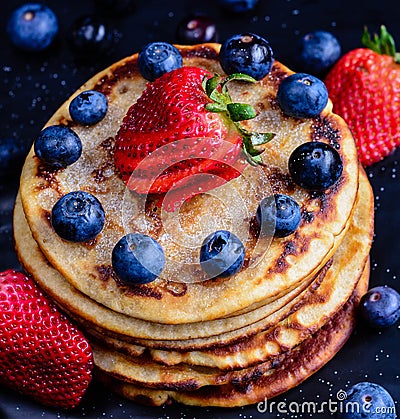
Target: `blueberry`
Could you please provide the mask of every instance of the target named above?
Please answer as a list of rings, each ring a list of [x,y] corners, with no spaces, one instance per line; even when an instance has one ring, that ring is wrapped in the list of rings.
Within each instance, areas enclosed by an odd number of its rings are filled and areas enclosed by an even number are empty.
[[[55,125],[44,128],[34,142],[34,150],[37,157],[43,162],[56,169],[67,167],[78,160],[82,152],[82,144],[78,135],[71,129],[62,125]]]
[[[217,33],[215,21],[209,17],[205,15],[190,15],[183,20],[178,24],[176,36],[179,43],[186,44],[194,44],[211,42],[215,42],[217,38]]]
[[[293,233],[299,225],[301,220],[301,211],[299,205],[292,197],[281,194],[274,194],[276,195],[266,197],[261,201],[257,209],[256,218],[262,234],[268,234],[268,231],[272,231],[275,229],[274,235],[277,237],[285,237]]]
[[[239,238],[231,232],[224,230],[219,230],[206,237],[200,249],[200,262],[203,270],[211,278],[222,278],[231,276],[238,272],[243,266],[245,251],[244,246]]]
[[[322,142],[314,141],[304,143],[297,147],[290,155],[288,165],[290,173],[294,182],[303,188],[312,191],[322,191],[331,187],[337,182],[341,175],[343,170],[343,164],[339,153],[331,146]]]
[[[53,207],[51,219],[52,225],[57,234],[65,240],[75,242],[82,242],[94,239],[100,232],[103,228],[105,220],[105,215],[104,210],[99,200],[94,196],[89,193],[82,191],[75,191],[67,194],[60,198]]]
[[[393,419],[396,417],[395,406],[393,399],[386,389],[376,383],[364,382],[360,382],[350,388],[347,393],[347,398],[340,403],[341,407],[338,412],[337,419],[361,419],[365,418],[372,419]]]
[[[27,152],[27,149],[22,142],[11,138],[7,138],[3,139],[0,139],[0,177],[8,177],[12,174],[19,172],[22,167],[23,162]]]
[[[26,3],[14,11],[8,21],[7,27],[7,31],[13,44],[19,48],[26,51],[41,51],[49,47],[52,43],[58,32],[58,19],[52,10],[43,4],[37,3]]]
[[[272,48],[267,40],[253,33],[244,33],[232,36],[223,43],[220,50],[220,63],[224,71],[229,75],[235,73],[244,73],[258,80],[264,78],[270,71],[274,61]]]
[[[86,15],[79,18],[72,24],[68,40],[74,52],[84,59],[92,59],[93,56],[101,57],[103,55],[108,55],[112,50],[118,40],[117,33],[110,28],[101,17],[94,15]]]
[[[341,46],[337,38],[329,32],[325,31],[315,31],[306,34],[300,38],[298,44],[299,54],[297,57],[297,64],[301,71],[313,74],[314,75],[324,74],[341,56]]]
[[[258,0],[219,0],[219,4],[227,10],[236,13],[242,13],[247,12],[253,10],[256,5],[258,2]]]
[[[369,290],[362,298],[360,304],[360,313],[370,326],[378,328],[383,328],[391,326],[397,322],[400,317],[400,294],[393,288],[386,286],[378,286]]]
[[[99,92],[91,90],[88,90],[81,93],[72,100],[69,107],[69,111],[72,119],[76,122],[85,125],[91,125],[95,124],[104,118],[107,112],[108,108],[108,103],[107,99],[105,95]]]
[[[328,101],[328,92],[324,83],[319,79],[309,74],[303,73],[295,73],[283,79],[278,88],[277,95],[277,102],[284,113],[295,118],[309,118],[316,117],[325,107]]]
[[[113,249],[112,256],[112,265],[115,272],[119,279],[126,284],[131,285],[148,283],[153,281],[160,275],[164,268],[165,264],[165,256],[161,245],[154,239],[146,235],[137,233],[129,233],[120,239]]]
[[[153,42],[146,45],[139,54],[138,59],[138,66],[141,73],[144,78],[150,81],[153,81],[164,74],[173,70],[181,67],[183,62],[182,57],[177,48],[170,44],[165,42]]]

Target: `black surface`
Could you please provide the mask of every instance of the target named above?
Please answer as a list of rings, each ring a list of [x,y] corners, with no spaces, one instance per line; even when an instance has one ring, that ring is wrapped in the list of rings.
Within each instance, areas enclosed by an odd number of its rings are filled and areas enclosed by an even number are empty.
[[[266,37],[272,45],[277,59],[291,65],[296,52],[295,43],[299,35],[315,29],[324,29],[332,32],[339,38],[344,52],[360,46],[360,37],[364,25],[375,31],[384,23],[400,45],[400,10],[392,1],[324,0],[261,0],[254,12],[236,16],[226,14],[215,1],[137,1],[133,11],[119,16],[106,15],[108,23],[116,29],[115,36],[120,40],[109,57],[93,58],[85,62],[75,56],[67,44],[68,29],[76,19],[85,14],[99,12],[94,1],[71,0],[47,2],[60,18],[60,33],[56,43],[49,51],[37,54],[24,53],[13,48],[5,33],[6,21],[12,10],[23,2],[14,0],[1,2],[0,25],[0,75],[0,139],[11,137],[24,143],[27,149],[44,124],[68,96],[92,75],[114,61],[139,50],[145,43],[155,40],[175,41],[175,32],[178,22],[193,11],[202,11],[216,19],[220,41],[237,32],[252,31]],[[275,400],[284,403],[288,413],[278,411],[277,405],[269,412],[259,412],[255,406],[235,409],[203,409],[180,406],[160,408],[146,408],[120,398],[96,383],[92,384],[82,404],[72,412],[59,412],[42,407],[7,389],[0,388],[0,417],[13,418],[123,418],[271,418],[308,417],[306,401],[324,410],[320,413],[314,413],[312,417],[329,417],[335,406],[331,403],[330,409],[322,402],[338,402],[337,393],[360,381],[373,381],[385,386],[395,400],[400,400],[400,361],[399,357],[400,329],[398,325],[382,332],[374,332],[360,325],[347,344],[334,359],[306,382]],[[400,191],[400,149],[396,153],[368,170],[375,193],[376,215],[376,232],[371,255],[372,266],[371,285],[386,284],[399,290],[400,265],[398,240],[400,236],[398,198]],[[0,270],[19,267],[12,245],[11,214],[18,183],[18,174],[11,173],[0,181]]]

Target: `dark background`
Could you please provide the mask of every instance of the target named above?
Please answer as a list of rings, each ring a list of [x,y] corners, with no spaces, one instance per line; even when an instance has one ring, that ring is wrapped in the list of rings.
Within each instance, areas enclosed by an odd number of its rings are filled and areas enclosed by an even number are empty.
[[[296,42],[300,35],[316,29],[328,30],[337,36],[342,45],[343,53],[360,46],[360,37],[365,24],[371,31],[378,31],[381,24],[385,24],[400,46],[400,9],[388,0],[371,0],[360,2],[356,0],[261,0],[254,11],[240,15],[227,14],[216,1],[137,1],[132,12],[117,16],[101,12],[93,0],[46,1],[59,17],[60,32],[56,43],[46,52],[30,54],[16,50],[8,40],[5,29],[7,20],[12,11],[23,1],[1,1],[0,29],[0,141],[10,137],[28,149],[44,124],[68,96],[95,73],[115,61],[140,50],[142,46],[151,41],[160,40],[176,42],[175,34],[178,23],[191,12],[205,12],[216,21],[220,42],[235,33],[250,31],[260,34],[269,40],[277,58],[295,69]],[[400,329],[398,325],[381,332],[373,331],[361,324],[348,342],[332,361],[304,383],[274,400],[285,402],[288,409],[290,402],[337,402],[337,393],[360,381],[372,381],[383,385],[392,395],[395,400],[400,400]],[[221,409],[201,409],[182,406],[151,408],[140,406],[117,396],[97,383],[93,383],[81,405],[73,411],[66,413],[44,408],[9,390],[0,387],[0,417],[13,418],[81,418],[270,418],[309,417],[309,413],[281,412],[274,408],[272,413],[259,413],[255,406],[227,410]],[[376,220],[374,241],[371,256],[371,286],[386,284],[400,290],[399,249],[398,240],[400,236],[398,198],[400,191],[400,150],[367,170],[375,193]],[[102,14],[105,21],[114,28],[118,42],[110,55],[82,61],[71,49],[66,38],[75,19],[90,13]],[[13,202],[17,190],[19,168],[17,164],[0,182],[0,270],[20,267],[13,250],[11,219]],[[325,409],[324,413],[315,413],[312,417],[330,417],[329,410]]]

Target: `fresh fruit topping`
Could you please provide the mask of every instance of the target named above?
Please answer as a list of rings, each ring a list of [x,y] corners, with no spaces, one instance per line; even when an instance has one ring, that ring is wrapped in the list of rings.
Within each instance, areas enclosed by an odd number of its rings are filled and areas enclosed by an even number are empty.
[[[178,24],[176,36],[178,42],[184,44],[189,44],[189,45],[202,43],[213,42],[217,41],[217,31],[215,21],[208,16],[199,14],[189,16],[184,19]]]
[[[53,11],[45,5],[38,3],[28,3],[23,5],[14,11],[8,21],[7,28],[7,32],[13,44],[22,50],[31,51],[40,51],[44,50],[50,46],[58,33],[58,21],[57,17]]]
[[[325,74],[328,69],[341,57],[341,46],[338,39],[331,33],[323,30],[317,30],[303,35],[299,40],[298,45],[299,53],[296,60],[296,63],[300,71],[316,75],[320,75]]]
[[[362,298],[360,304],[360,313],[370,326],[378,328],[385,328],[394,325],[400,317],[400,294],[393,288],[386,286],[378,286],[369,290]]]
[[[297,147],[292,153],[289,158],[288,168],[294,182],[303,188],[312,191],[323,191],[331,187],[337,182],[341,175],[343,170],[343,164],[340,155],[334,148],[327,144],[322,142],[315,141],[304,143]]]
[[[396,410],[394,400],[385,388],[375,383],[367,382],[361,382],[352,386],[347,392],[347,398],[340,403],[344,406],[338,411],[337,415],[338,419],[362,419],[366,418],[371,419],[396,419]]]
[[[247,74],[257,80],[264,78],[270,71],[274,61],[272,48],[267,40],[253,33],[245,33],[235,35],[229,38],[221,45],[220,54],[220,62],[222,67],[226,74],[241,73]]]
[[[218,230],[205,238],[200,250],[200,261],[203,271],[211,278],[223,278],[232,276],[238,272],[239,272],[243,265],[245,253],[245,249],[243,244],[239,238],[234,234],[225,230]]]
[[[77,161],[81,155],[82,151],[82,144],[78,135],[71,129],[62,125],[54,125],[44,128],[34,142],[34,150],[36,155],[43,163],[56,169],[67,167]]]
[[[64,315],[59,312],[55,305],[43,295],[32,279],[19,272],[12,270],[8,270],[0,273],[0,328],[1,332],[0,347],[0,383],[34,399],[40,403],[57,408],[67,409],[76,407],[80,402],[87,389],[92,377],[93,360],[92,351],[87,340]]]
[[[164,74],[182,66],[182,57],[178,49],[166,42],[153,42],[146,45],[139,54],[138,59],[138,66],[141,73],[144,78],[150,81],[153,81]]]
[[[319,79],[309,74],[303,73],[295,73],[283,79],[278,88],[277,95],[277,101],[280,107],[285,114],[296,118],[310,118],[315,117],[320,114],[325,107],[328,101],[328,92],[323,82]]]
[[[396,53],[395,42],[384,26],[381,26],[380,35],[375,34],[372,40],[366,28],[362,38],[362,43],[367,48],[358,48],[347,53],[339,60],[328,74],[325,80],[333,106],[333,111],[343,117],[349,126],[354,136],[358,150],[360,162],[365,166],[378,162],[393,151],[400,143],[400,126],[399,122],[400,108],[399,92],[400,88],[400,54]]]
[[[0,139],[0,177],[10,177],[10,174],[16,173],[20,171],[27,152],[27,148],[22,141],[11,138]]]
[[[148,283],[153,281],[160,275],[164,268],[165,264],[165,256],[161,245],[154,239],[147,235],[136,233],[129,233],[120,239],[113,249],[112,256],[112,265],[115,272],[118,277],[124,284],[131,285]]]
[[[59,236],[65,240],[75,242],[82,242],[94,239],[100,232],[103,228],[105,220],[105,214],[102,206],[99,200],[94,196],[89,193],[82,191],[75,191],[67,194],[60,198],[53,207],[51,220],[53,228]]]
[[[84,59],[89,59],[94,56],[99,57],[109,54],[119,40],[119,33],[111,29],[101,17],[94,15],[86,15],[77,19],[71,26],[68,39],[72,49],[78,56]]]
[[[274,134],[249,132],[240,126],[239,120],[254,117],[256,112],[249,104],[232,103],[227,88],[227,83],[233,80],[246,81],[255,81],[248,76],[239,74],[223,78],[215,76],[208,71],[197,67],[182,67],[165,74],[148,85],[142,95],[130,109],[125,117],[117,135],[114,156],[115,164],[123,180],[130,189],[142,194],[165,194],[173,188],[179,188],[181,192],[175,194],[178,203],[183,195],[186,199],[219,186],[223,183],[239,176],[245,165],[242,152],[253,165],[261,161],[262,145],[273,138]],[[200,185],[196,180],[197,174],[209,174],[208,181]],[[177,207],[171,202],[173,210]]]
[[[281,194],[276,194],[274,195],[263,198],[257,209],[256,217],[260,230],[260,234],[264,235],[273,232],[275,237],[285,237],[293,233],[299,226],[301,219],[301,211],[299,205],[292,197]]]
[[[258,0],[219,0],[219,4],[227,10],[230,11],[234,13],[244,13],[253,10],[258,2]]]
[[[72,119],[76,122],[85,125],[93,125],[103,119],[107,112],[108,108],[108,102],[106,96],[99,92],[92,90],[89,90],[82,92],[71,101],[69,107],[69,111]]]

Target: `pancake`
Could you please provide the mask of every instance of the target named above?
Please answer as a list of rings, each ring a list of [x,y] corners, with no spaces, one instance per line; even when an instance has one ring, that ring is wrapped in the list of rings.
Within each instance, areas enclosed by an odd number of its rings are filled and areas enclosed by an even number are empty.
[[[103,371],[97,370],[97,378],[104,382],[112,390],[127,398],[139,403],[156,406],[177,402],[189,405],[224,407],[236,407],[265,401],[277,396],[298,385],[323,366],[338,352],[348,339],[355,327],[357,309],[360,298],[368,289],[369,268],[367,268],[351,297],[339,311],[320,329],[313,335],[293,350],[288,352],[276,365],[263,371],[261,366],[260,374],[241,374],[237,372],[229,383],[218,385],[208,385],[192,390],[188,389],[184,390],[158,389],[143,386],[118,379]]]
[[[127,340],[141,339],[162,340],[180,340],[212,336],[238,329],[271,316],[270,322],[277,321],[285,316],[307,294],[318,286],[324,276],[320,274],[309,282],[305,282],[281,298],[274,301],[270,304],[259,308],[247,313],[225,319],[219,319],[211,321],[186,324],[166,325],[161,323],[149,322],[115,312],[89,298],[76,289],[57,272],[46,259],[34,240],[27,224],[22,208],[20,196],[17,196],[14,212],[14,226],[15,248],[20,262],[45,292],[61,306],[64,311],[95,334],[95,330],[113,336],[122,336]],[[130,351],[139,351],[131,348]]]
[[[109,109],[105,119],[92,127],[80,126],[71,120],[68,110],[69,99],[46,124],[64,124],[74,129],[82,140],[83,154],[77,162],[61,170],[50,170],[44,167],[31,151],[27,158],[22,172],[20,190],[23,209],[30,230],[40,249],[51,264],[72,286],[91,299],[114,311],[137,319],[173,325],[215,320],[249,312],[275,301],[313,278],[334,254],[345,235],[354,206],[358,185],[358,165],[354,141],[348,128],[341,118],[333,114],[331,102],[317,118],[298,120],[283,115],[276,103],[276,93],[280,80],[293,73],[280,63],[275,61],[271,73],[255,84],[232,83],[230,93],[234,100],[253,104],[259,113],[255,119],[243,124],[250,130],[276,132],[276,137],[266,147],[263,157],[265,166],[256,168],[249,166],[242,175],[209,193],[198,195],[172,214],[144,205],[145,197],[127,191],[114,167],[112,153],[115,136],[127,110],[138,98],[146,85],[137,68],[137,54],[113,65],[90,80],[77,92],[92,88],[107,94]],[[167,256],[167,265],[161,277],[149,284],[132,287],[123,286],[115,281],[111,265],[111,251],[118,240],[129,231],[143,232],[159,240]],[[94,193],[106,210],[106,224],[99,236],[89,243],[69,243],[57,236],[50,223],[51,208],[62,195],[78,189]],[[342,176],[335,186],[322,193],[309,193],[293,184],[288,173],[287,162],[291,151],[302,142],[317,140],[335,145],[342,158],[344,168]],[[298,201],[302,209],[302,221],[297,231],[287,238],[275,239],[264,247],[254,240],[250,226],[259,201],[270,192],[288,193]],[[218,228],[227,229],[238,235],[246,245],[246,267],[233,277],[215,280],[205,280],[197,262],[198,249],[204,237]],[[193,47],[179,47],[186,65],[200,66],[222,74],[218,59],[219,44],[207,44]],[[185,245],[190,238],[191,246]]]
[[[244,368],[271,360],[296,347],[318,330],[334,316],[351,296],[361,277],[369,277],[369,254],[373,233],[373,227],[371,215],[373,208],[372,191],[365,174],[360,183],[359,195],[356,208],[348,234],[336,253],[332,264],[320,286],[289,316],[263,332],[248,336],[244,332],[238,340],[223,346],[220,342],[207,349],[188,352],[182,351],[182,342],[176,342],[179,351],[164,351],[150,350],[150,355],[154,360],[170,366],[175,364],[180,376],[182,363],[197,366],[216,367],[220,369],[231,369]],[[137,382],[141,372],[148,378],[154,372],[151,382],[162,386],[163,381],[158,379],[161,370],[171,380],[174,375],[174,370],[149,362],[147,353],[143,360],[140,356],[130,357],[116,351],[101,348],[96,345],[94,350],[97,367]],[[119,351],[129,355],[129,348],[119,341]],[[191,381],[196,383],[196,377]]]
[[[356,207],[349,230],[343,242],[334,255],[332,263],[323,276],[319,286],[312,289],[295,308],[290,315],[275,323],[263,321],[271,327],[257,334],[241,329],[232,341],[227,342],[220,336],[211,344],[209,339],[198,339],[197,350],[186,351],[188,343],[180,341],[168,341],[170,351],[152,349],[142,357],[146,347],[157,347],[161,342],[146,341],[144,346],[130,345],[125,342],[105,337],[94,331],[89,325],[85,325],[87,333],[108,346],[122,353],[116,353],[109,349],[101,349],[97,343],[94,347],[98,366],[110,372],[111,366],[115,374],[129,374],[137,380],[141,372],[147,377],[152,376],[152,382],[162,386],[163,381],[157,378],[165,375],[177,385],[189,381],[193,383],[204,383],[204,379],[220,381],[228,376],[219,371],[216,378],[210,371],[200,373],[196,368],[189,367],[189,371],[179,365],[170,369],[161,366],[153,361],[169,365],[186,364],[211,368],[228,369],[243,368],[260,363],[268,362],[297,346],[323,325],[338,311],[349,297],[366,267],[373,233],[373,199],[371,187],[363,170],[360,170],[360,183]],[[15,226],[17,242],[30,248],[33,240],[18,236],[22,223],[16,221]],[[16,220],[23,213],[19,204],[15,211]],[[19,253],[28,260],[26,251],[20,249]],[[188,345],[195,346],[192,339]],[[131,356],[128,360],[123,354]],[[43,271],[39,275],[43,280]],[[193,325],[187,324],[188,329]]]

